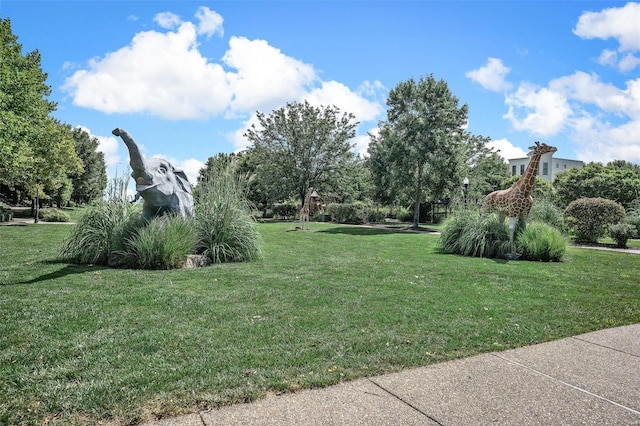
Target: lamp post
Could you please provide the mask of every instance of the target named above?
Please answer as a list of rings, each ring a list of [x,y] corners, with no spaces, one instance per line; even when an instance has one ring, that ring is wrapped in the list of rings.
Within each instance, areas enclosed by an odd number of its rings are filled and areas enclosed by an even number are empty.
[[[467,177],[465,177],[463,181],[464,189],[464,209],[466,212],[467,208],[467,200],[468,192],[469,178]]]

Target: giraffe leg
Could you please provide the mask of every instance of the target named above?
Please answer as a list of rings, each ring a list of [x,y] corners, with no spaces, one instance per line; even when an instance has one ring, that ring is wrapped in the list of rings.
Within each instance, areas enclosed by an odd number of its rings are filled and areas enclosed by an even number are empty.
[[[516,226],[518,222],[518,217],[509,217],[509,230],[510,246],[511,252],[509,255],[509,259],[514,260],[518,258],[519,256],[515,253],[514,242],[514,237]]]

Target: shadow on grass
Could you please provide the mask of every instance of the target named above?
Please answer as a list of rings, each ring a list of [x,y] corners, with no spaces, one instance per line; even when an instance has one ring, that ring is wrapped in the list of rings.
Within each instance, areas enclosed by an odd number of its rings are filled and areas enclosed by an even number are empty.
[[[67,264],[60,260],[49,260],[41,262],[43,264],[65,264],[62,268],[55,271],[44,274],[29,280],[10,283],[0,283],[0,286],[18,285],[33,284],[57,279],[76,274],[82,274],[90,271],[94,272],[99,270],[106,269],[106,267],[93,265],[85,265]]]
[[[387,234],[396,233],[433,233],[437,231],[422,227],[417,230],[412,229],[411,227],[389,226],[379,225],[381,226],[363,226],[354,225],[350,226],[338,226],[331,228],[322,230],[317,232],[323,233],[336,234],[344,234],[360,236],[366,236]]]

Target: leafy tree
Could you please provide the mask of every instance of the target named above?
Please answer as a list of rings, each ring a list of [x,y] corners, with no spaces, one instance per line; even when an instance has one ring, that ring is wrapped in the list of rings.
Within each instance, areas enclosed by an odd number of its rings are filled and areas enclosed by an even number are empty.
[[[590,163],[581,169],[570,169],[557,175],[553,184],[562,205],[567,205],[578,198],[604,198],[616,201],[626,207],[632,206],[634,200],[640,197],[640,167],[632,163],[618,160],[610,163],[605,166],[599,163]]]
[[[22,56],[22,47],[17,41],[17,37],[12,33],[10,20],[0,18],[0,171],[0,183],[13,191],[20,191],[38,199],[43,189],[52,192],[61,187],[69,174],[82,171],[82,164],[75,151],[72,137],[67,128],[48,115],[56,109],[55,103],[46,100],[52,91],[46,83],[47,74],[41,70],[41,56],[37,50]]]
[[[49,113],[55,110],[55,104],[45,98],[51,94],[51,88],[46,85],[47,74],[43,73],[40,66],[41,56],[37,50],[22,56],[22,45],[17,42],[17,37],[12,32],[10,19],[0,19],[0,167],[3,171],[0,175],[0,182],[13,189],[18,185],[27,186],[28,180],[25,170],[34,168],[34,151],[37,145],[43,142],[42,125],[47,119]]]
[[[413,227],[418,228],[420,202],[426,197],[439,198],[460,187],[461,176],[464,160],[464,127],[467,121],[468,105],[458,106],[458,99],[453,96],[444,80],[437,81],[431,74],[417,82],[413,79],[401,82],[390,92],[387,101],[387,120],[380,123],[380,132],[378,136],[371,139],[370,150],[373,179],[376,185],[387,184],[389,189],[378,190],[376,194],[382,202],[398,195],[401,191],[410,196],[414,205]]]
[[[467,169],[466,175],[469,179],[469,184],[467,196],[469,200],[481,200],[488,194],[496,190],[501,189],[501,183],[510,177],[509,168],[499,153],[486,146],[492,138],[478,135],[467,134],[466,141],[466,149],[465,154]]]
[[[250,149],[255,160],[257,176],[270,200],[282,200],[292,197],[298,198],[302,204],[309,188],[312,187],[320,193],[335,192],[354,155],[351,151],[352,146],[349,141],[355,136],[356,123],[353,114],[343,113],[336,107],[315,107],[306,102],[302,103],[290,103],[268,115],[257,112],[259,126],[254,125],[244,134],[253,144]]]
[[[104,159],[104,154],[98,150],[99,142],[97,138],[93,137],[81,128],[76,128],[71,131],[76,153],[83,163],[84,169],[81,173],[75,173],[71,175],[72,191],[69,197],[79,204],[84,204],[101,197],[107,185],[106,165]]]

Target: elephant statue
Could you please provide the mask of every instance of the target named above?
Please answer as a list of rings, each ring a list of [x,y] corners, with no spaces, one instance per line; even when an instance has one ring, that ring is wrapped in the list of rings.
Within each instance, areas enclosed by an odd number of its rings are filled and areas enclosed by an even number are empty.
[[[176,214],[186,217],[194,217],[194,207],[192,193],[192,188],[185,173],[181,170],[175,169],[171,163],[163,159],[155,157],[143,158],[136,143],[126,130],[117,128],[112,131],[113,135],[121,137],[128,149],[132,171],[132,176],[135,180],[137,193],[144,199],[142,216],[148,219],[166,214]]]

